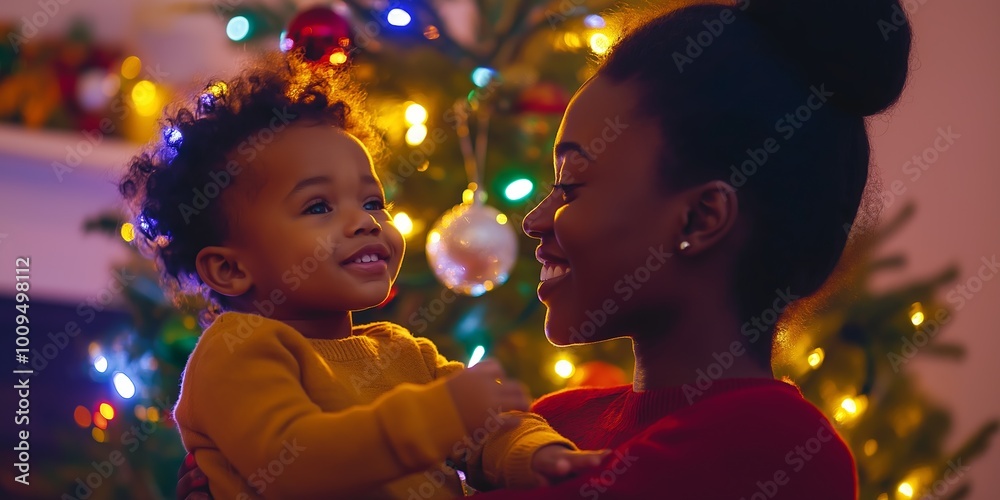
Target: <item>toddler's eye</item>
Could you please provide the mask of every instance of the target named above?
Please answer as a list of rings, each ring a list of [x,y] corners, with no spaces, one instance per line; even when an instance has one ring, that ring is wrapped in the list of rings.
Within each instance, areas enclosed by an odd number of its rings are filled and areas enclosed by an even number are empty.
[[[310,205],[303,213],[308,214],[322,214],[330,212],[332,210],[328,203],[322,201],[318,201]]]
[[[365,203],[364,206],[365,210],[378,211],[386,209],[384,201],[378,200],[372,200]]]

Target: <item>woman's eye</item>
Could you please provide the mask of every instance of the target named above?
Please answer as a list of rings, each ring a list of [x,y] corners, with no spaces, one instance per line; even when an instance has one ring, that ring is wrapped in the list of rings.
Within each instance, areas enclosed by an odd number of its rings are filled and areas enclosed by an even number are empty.
[[[308,206],[304,212],[306,214],[322,214],[330,212],[332,210],[328,203],[319,201]]]
[[[372,200],[364,203],[364,208],[367,210],[377,211],[386,209],[385,203],[380,200]]]
[[[569,197],[571,197],[575,189],[579,187],[582,184],[554,184],[553,187],[562,191],[562,197],[563,201],[567,201]]]

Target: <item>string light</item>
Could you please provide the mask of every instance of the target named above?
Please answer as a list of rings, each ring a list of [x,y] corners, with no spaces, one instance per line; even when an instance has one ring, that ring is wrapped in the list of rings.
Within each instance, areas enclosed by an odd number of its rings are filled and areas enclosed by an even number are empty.
[[[600,55],[606,53],[610,48],[611,42],[607,35],[600,33],[594,33],[589,39],[589,47],[594,53]]]
[[[110,404],[106,403],[102,403],[99,407],[99,412],[105,419],[110,420],[114,418],[115,413],[114,409]]]
[[[566,32],[563,37],[563,40],[567,47],[572,48],[579,48],[583,45],[580,37],[577,33],[571,32]]]
[[[914,326],[918,326],[922,324],[925,318],[925,316],[922,310],[922,306],[920,302],[916,302],[911,305],[910,316],[910,321]]]
[[[554,368],[555,372],[558,376],[562,378],[567,379],[571,377],[575,371],[575,367],[571,361],[565,359],[561,359],[555,363]]]
[[[843,423],[862,414],[867,407],[867,397],[863,395],[857,395],[859,396],[852,397],[848,396],[843,399],[834,414],[834,418],[838,423]]]
[[[82,428],[90,427],[91,423],[91,416],[89,410],[85,407],[79,404],[74,411],[74,420],[77,425]]]
[[[108,360],[102,355],[98,355],[94,360],[94,367],[98,372],[103,373],[107,370],[108,366]]]
[[[876,453],[878,449],[878,442],[874,439],[868,439],[865,443],[863,448],[865,455],[870,457]]]
[[[136,391],[135,386],[131,379],[125,374],[121,372],[116,372],[113,377],[113,382],[116,390],[121,397],[128,399],[134,396]]]
[[[233,41],[240,41],[247,37],[250,31],[250,22],[245,16],[234,16],[228,23],[226,29],[227,36]]]
[[[912,485],[908,482],[904,481],[898,486],[897,491],[905,498],[912,498],[914,493]]]
[[[287,37],[287,31],[282,31],[279,36],[279,50],[283,52],[287,52],[294,47],[294,40]]]
[[[427,110],[421,105],[415,102],[411,102],[406,105],[404,114],[404,118],[407,125],[413,125],[426,123],[428,116]]]
[[[600,15],[592,14],[584,17],[584,25],[589,28],[595,29],[604,28],[606,24],[604,19]]]
[[[413,223],[411,218],[404,212],[397,212],[393,218],[393,223],[404,237],[413,233]]]
[[[157,422],[160,418],[159,412],[158,408],[152,406],[147,409],[146,413],[147,419],[151,422]]]
[[[498,224],[503,225],[507,223],[508,222],[508,218],[505,214],[501,213],[496,216],[496,220]]]
[[[103,430],[99,428],[95,427],[92,430],[92,435],[93,439],[97,442],[105,442],[105,434]]]
[[[423,34],[429,40],[434,40],[439,38],[440,34],[438,28],[433,25],[429,25]]]
[[[814,369],[819,367],[822,363],[824,359],[824,352],[822,348],[816,348],[808,355],[807,360],[808,364]]]
[[[391,25],[399,27],[407,26],[411,21],[411,17],[409,13],[402,9],[398,8],[392,8],[387,15],[387,20]]]
[[[420,145],[425,139],[428,133],[426,125],[419,123],[411,126],[407,131],[405,136],[405,140],[407,144],[414,147]]]
[[[527,179],[521,178],[513,181],[507,185],[504,191],[504,194],[507,199],[511,201],[515,201],[523,199],[529,195],[533,188],[533,183]]]
[[[348,59],[346,53],[341,49],[337,49],[330,55],[329,60],[332,65],[339,65],[345,63]]]
[[[481,361],[485,354],[485,349],[482,345],[478,345],[474,350],[467,365],[468,368],[470,368],[476,364]]]
[[[99,412],[93,412],[93,419],[94,425],[98,428],[103,429],[107,429],[107,425],[108,423],[107,419],[102,416]]]
[[[495,75],[495,71],[489,68],[483,67],[478,67],[472,72],[471,79],[476,86],[482,88],[487,86]]]
[[[133,241],[135,237],[135,229],[133,224],[127,222],[122,225],[121,230],[121,235],[124,241],[129,242]]]
[[[133,55],[123,60],[121,67],[121,74],[124,79],[133,79],[137,77],[141,70],[141,61],[138,57]]]
[[[143,80],[136,83],[131,92],[131,96],[138,113],[143,116],[152,116],[158,111],[157,100],[157,88],[153,83],[147,80]]]

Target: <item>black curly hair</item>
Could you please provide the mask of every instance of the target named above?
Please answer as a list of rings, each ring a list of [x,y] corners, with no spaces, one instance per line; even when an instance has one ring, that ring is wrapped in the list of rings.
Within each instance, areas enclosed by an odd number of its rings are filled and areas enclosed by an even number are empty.
[[[209,307],[201,313],[201,324],[207,325],[222,311],[230,307],[226,297],[209,288],[200,278],[195,267],[196,256],[204,247],[222,244],[227,238],[236,214],[227,212],[225,206],[233,191],[252,198],[259,189],[242,172],[237,155],[252,155],[290,122],[333,125],[358,138],[377,159],[383,147],[371,116],[361,112],[364,94],[344,69],[311,64],[298,53],[283,54],[274,52],[254,56],[243,71],[231,80],[211,80],[186,106],[182,100],[165,110],[162,138],[152,142],[130,160],[127,170],[119,182],[119,190],[127,205],[137,232],[135,243],[143,254],[155,261],[168,293],[178,305],[185,296],[193,294],[205,298]]]

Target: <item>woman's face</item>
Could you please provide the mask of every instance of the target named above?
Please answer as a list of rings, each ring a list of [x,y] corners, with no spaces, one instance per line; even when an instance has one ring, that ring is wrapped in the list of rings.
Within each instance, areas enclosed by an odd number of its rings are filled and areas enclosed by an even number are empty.
[[[524,218],[523,229],[529,236],[541,240],[535,255],[543,265],[537,295],[548,308],[545,324],[546,337],[556,345],[592,342],[622,336],[664,320],[672,292],[671,279],[675,263],[671,257],[681,240],[683,206],[675,197],[664,196],[658,171],[665,146],[656,121],[641,114],[641,94],[637,82],[616,83],[600,75],[584,85],[569,104],[556,138],[554,171],[556,185],[546,198]]]

